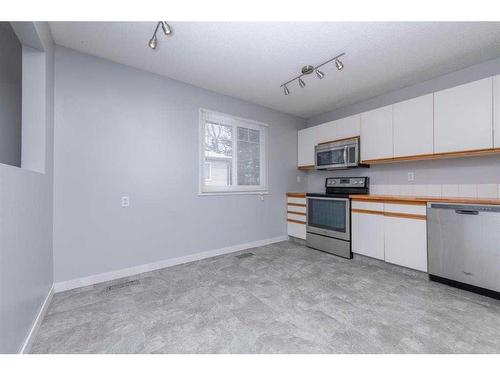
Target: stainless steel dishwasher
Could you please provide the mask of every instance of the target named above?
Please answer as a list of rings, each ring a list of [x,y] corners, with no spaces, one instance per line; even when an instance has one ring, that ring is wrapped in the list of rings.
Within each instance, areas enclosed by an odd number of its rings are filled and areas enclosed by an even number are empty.
[[[427,206],[428,263],[428,272],[431,280],[441,282],[496,298],[500,298],[500,206],[486,205],[474,205],[435,203],[429,202]]]

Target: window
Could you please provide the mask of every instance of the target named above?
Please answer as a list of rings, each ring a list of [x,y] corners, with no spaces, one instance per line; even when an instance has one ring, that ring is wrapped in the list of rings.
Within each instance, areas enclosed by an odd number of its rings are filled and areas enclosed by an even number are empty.
[[[200,113],[200,193],[248,193],[254,192],[261,193],[267,191],[267,135],[268,129],[267,125],[253,121],[202,109]]]
[[[22,105],[22,45],[9,22],[0,22],[0,163],[21,167],[22,145]]]

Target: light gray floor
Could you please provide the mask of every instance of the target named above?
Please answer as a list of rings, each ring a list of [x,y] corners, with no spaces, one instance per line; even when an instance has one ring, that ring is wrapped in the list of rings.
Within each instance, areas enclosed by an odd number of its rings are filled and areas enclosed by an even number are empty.
[[[362,257],[346,260],[310,249],[293,242],[284,242],[250,250],[254,255],[242,260],[231,254],[134,276],[125,280],[139,279],[141,283],[107,291],[107,287],[118,281],[56,294],[33,345],[32,352],[39,353],[409,353],[500,352],[500,301],[428,281],[426,275]]]

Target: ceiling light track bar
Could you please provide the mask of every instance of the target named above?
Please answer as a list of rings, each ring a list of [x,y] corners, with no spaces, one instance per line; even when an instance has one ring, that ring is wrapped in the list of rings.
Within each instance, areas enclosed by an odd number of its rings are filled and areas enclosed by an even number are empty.
[[[315,66],[311,66],[307,65],[302,68],[302,73],[299,75],[291,79],[280,85],[280,88],[284,88],[284,95],[288,95],[290,92],[287,86],[294,81],[298,80],[300,88],[304,88],[306,83],[302,80],[302,76],[303,77],[312,73],[312,72],[316,72],[317,78],[322,79],[325,74],[319,70],[319,68],[331,62],[335,61],[336,66],[339,71],[343,70],[344,65],[339,59],[345,55],[345,53],[342,53],[322,63]]]

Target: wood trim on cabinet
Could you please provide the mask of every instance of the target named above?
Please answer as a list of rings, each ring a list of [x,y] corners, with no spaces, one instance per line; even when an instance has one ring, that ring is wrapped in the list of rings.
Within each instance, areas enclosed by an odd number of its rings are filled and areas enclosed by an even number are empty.
[[[355,136],[353,137],[349,137],[337,139],[327,141],[319,143],[317,144],[320,145],[326,144],[334,142],[349,140],[354,139],[358,139],[361,137],[359,136]]]
[[[300,224],[304,224],[305,226],[306,222],[304,222],[297,220],[291,219],[287,219],[287,222],[290,222]]]
[[[304,198],[306,197],[306,193],[295,193],[291,192],[286,194],[287,196],[287,197]]]
[[[389,200],[384,200],[384,203],[394,204],[411,205],[422,206],[426,206],[427,203],[424,201],[420,201],[414,200],[416,201],[411,201],[400,199],[387,199]]]
[[[306,207],[306,204],[292,203],[288,202],[287,205],[291,206],[302,207]]]
[[[383,164],[400,162],[429,160],[444,159],[453,158],[470,157],[479,156],[500,154],[500,148],[487,148],[489,149],[465,150],[463,151],[447,152],[428,154],[423,154],[411,156],[405,156],[389,158],[362,160],[361,162],[365,164]]]
[[[369,214],[380,215],[384,215],[384,213],[385,212],[376,210],[358,209],[351,209],[351,212],[360,213]]]
[[[375,210],[357,209],[351,209],[351,212],[357,213],[368,214],[378,215],[390,217],[406,218],[411,219],[426,220],[426,215],[410,214],[403,213],[387,212]]]
[[[313,170],[315,169],[315,165],[307,165],[305,166],[298,166],[298,169],[301,170]]]
[[[427,202],[425,201],[414,199],[416,200],[411,200],[411,197],[402,199],[394,198],[362,198],[354,197],[354,199],[351,195],[351,200],[353,201],[374,202],[381,202],[393,204],[414,205],[421,206],[425,206]]]
[[[306,213],[300,212],[291,211],[287,211],[288,214],[292,214],[306,216]]]
[[[452,203],[475,204],[500,205],[500,199],[490,198],[455,197],[443,197],[421,196],[402,196],[380,195],[351,195],[350,198],[354,201],[377,202],[392,203],[404,205],[426,205],[427,202],[441,202]]]
[[[390,217],[405,218],[411,219],[426,220],[426,215],[412,214],[401,213],[389,212],[384,212],[384,216]]]

